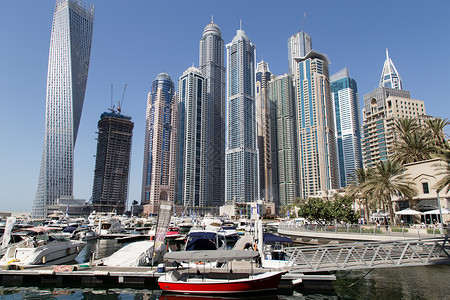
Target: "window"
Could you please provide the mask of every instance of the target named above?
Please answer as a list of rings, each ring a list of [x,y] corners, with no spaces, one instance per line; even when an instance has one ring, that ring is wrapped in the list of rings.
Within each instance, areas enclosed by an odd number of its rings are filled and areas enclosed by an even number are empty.
[[[422,185],[423,189],[423,193],[425,194],[429,194],[429,189],[428,182],[423,182]]]

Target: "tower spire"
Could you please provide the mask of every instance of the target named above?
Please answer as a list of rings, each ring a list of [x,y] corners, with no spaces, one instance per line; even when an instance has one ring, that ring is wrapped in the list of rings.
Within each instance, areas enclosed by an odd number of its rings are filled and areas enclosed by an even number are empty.
[[[242,30],[242,19],[240,19],[240,30]]]

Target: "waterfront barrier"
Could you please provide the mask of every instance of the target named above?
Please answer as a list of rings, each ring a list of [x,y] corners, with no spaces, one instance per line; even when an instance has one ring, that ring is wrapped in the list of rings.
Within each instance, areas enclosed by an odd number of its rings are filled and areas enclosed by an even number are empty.
[[[283,234],[301,236],[329,238],[338,238],[353,240],[390,240],[394,239],[429,238],[447,236],[448,229],[446,225],[444,228],[444,232],[442,234],[439,228],[435,226],[430,227],[420,226],[400,226],[382,225],[338,224],[303,224],[296,222],[281,222],[278,229],[279,233]]]

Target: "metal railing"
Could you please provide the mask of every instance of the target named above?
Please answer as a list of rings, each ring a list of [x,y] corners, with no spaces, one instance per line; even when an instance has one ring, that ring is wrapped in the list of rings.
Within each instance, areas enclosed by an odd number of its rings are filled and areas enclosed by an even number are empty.
[[[333,245],[293,247],[288,247],[283,249],[290,258],[288,264],[290,268],[289,272],[306,272],[329,271],[394,267],[407,266],[417,266],[434,264],[439,263],[450,263],[450,250],[448,244],[448,238],[435,238],[418,240],[379,242],[364,242]]]
[[[367,235],[393,236],[394,237],[419,238],[441,237],[448,231],[445,225],[443,234],[437,226],[425,227],[420,225],[416,227],[406,226],[376,225],[345,224],[303,224],[291,222],[282,222],[279,226],[279,230],[299,232],[311,232],[327,234]]]

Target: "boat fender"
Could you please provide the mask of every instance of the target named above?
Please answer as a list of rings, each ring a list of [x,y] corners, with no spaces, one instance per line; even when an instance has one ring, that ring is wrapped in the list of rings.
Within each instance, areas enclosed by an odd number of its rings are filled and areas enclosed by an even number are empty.
[[[65,254],[70,255],[71,252],[69,247],[68,249],[67,247],[66,252],[67,253]]]
[[[46,262],[46,258],[44,255],[42,258],[42,264],[45,264]]]

